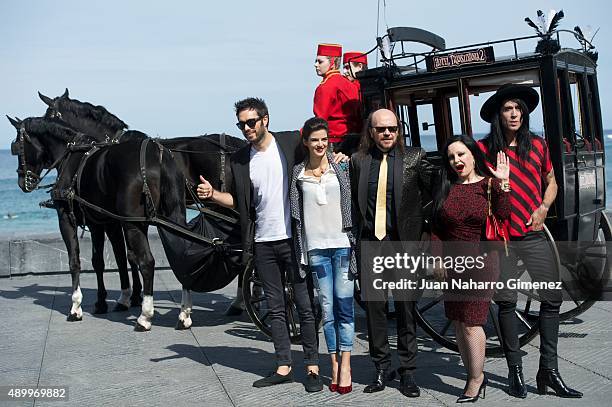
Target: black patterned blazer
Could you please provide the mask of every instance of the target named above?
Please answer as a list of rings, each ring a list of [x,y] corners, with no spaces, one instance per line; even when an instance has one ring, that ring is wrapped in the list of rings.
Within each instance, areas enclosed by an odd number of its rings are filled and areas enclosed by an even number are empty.
[[[404,153],[398,150],[394,162],[394,180],[393,191],[395,215],[399,237],[403,241],[419,241],[421,236],[424,218],[422,208],[432,194],[432,188],[436,181],[438,174],[438,169],[427,160],[425,151],[419,147],[405,147]],[[350,171],[352,198],[354,207],[357,239],[361,238],[366,219],[369,170],[372,158],[371,151],[366,154],[359,152],[351,156],[351,164]]]

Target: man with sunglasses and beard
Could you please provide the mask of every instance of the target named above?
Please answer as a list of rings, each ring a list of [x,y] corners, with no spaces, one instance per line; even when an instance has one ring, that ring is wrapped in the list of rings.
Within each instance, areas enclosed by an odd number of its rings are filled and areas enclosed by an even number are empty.
[[[362,135],[359,151],[352,156],[350,170],[352,196],[357,228],[355,234],[361,242],[408,241],[420,241],[424,219],[422,211],[423,203],[427,203],[438,171],[427,161],[424,149],[416,147],[406,147],[397,116],[392,110],[380,109],[370,114],[366,123],[367,127]],[[374,393],[385,389],[387,382],[393,379],[391,371],[391,356],[387,332],[387,318],[385,310],[386,290],[375,290],[370,298],[365,298],[370,356],[376,368],[374,381],[364,389],[364,393]],[[400,365],[398,371],[400,375],[400,392],[407,397],[418,397],[421,392],[414,379],[417,352],[415,308],[415,301],[401,301],[399,293],[394,292],[394,303],[397,314],[397,349]],[[372,290],[366,286],[366,276],[362,275],[362,290]]]
[[[268,376],[254,382],[253,387],[265,387],[293,381],[291,351],[285,303],[284,280],[292,281],[293,293],[299,316],[304,359],[308,372],[305,387],[308,392],[320,391],[323,387],[318,365],[318,340],[305,271],[298,267],[293,246],[288,192],[291,172],[295,163],[303,160],[304,152],[300,145],[300,138],[296,131],[271,133],[268,129],[269,121],[268,109],[264,101],[258,98],[248,98],[235,103],[235,110],[238,121],[237,125],[249,143],[230,157],[231,179],[229,192],[221,192],[212,188],[211,184],[202,177],[197,189],[198,197],[211,200],[220,205],[238,210],[240,219],[244,264],[254,255],[254,263],[262,283],[269,310],[270,322],[277,363],[276,370]],[[345,156],[339,155],[334,158],[340,161]]]

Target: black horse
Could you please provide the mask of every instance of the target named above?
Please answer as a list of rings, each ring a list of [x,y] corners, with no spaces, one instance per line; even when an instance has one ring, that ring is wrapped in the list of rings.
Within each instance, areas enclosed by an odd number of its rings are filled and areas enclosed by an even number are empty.
[[[247,141],[225,134],[209,134],[195,137],[182,137],[157,140],[171,151],[178,166],[183,172],[188,183],[192,186],[199,184],[199,176],[201,175],[208,179],[215,188],[220,189],[225,188],[231,181],[229,167],[229,155],[245,145]],[[54,98],[47,97],[39,92],[40,98],[48,107],[44,117],[53,118],[58,118],[74,129],[99,139],[111,138],[121,135],[122,139],[129,138],[136,134],[137,138],[139,132],[128,130],[128,125],[102,106],[96,106],[89,103],[70,98],[68,88],[62,95]]]
[[[246,144],[245,140],[223,134],[211,134],[197,137],[184,137],[158,140],[161,144],[169,149],[172,153],[178,166],[184,174],[187,186],[187,203],[191,204],[197,201],[195,190],[200,176],[204,176],[217,190],[224,190],[231,182],[231,172],[229,168],[229,155]],[[48,107],[45,116],[51,118],[59,118],[75,129],[99,138],[111,137],[123,134],[122,137],[132,137],[132,131],[128,130],[127,124],[101,106],[95,106],[89,103],[70,98],[68,88],[63,94],[53,99],[44,95],[39,92],[39,97]],[[189,316],[191,308],[190,295],[188,291],[183,290],[183,300],[177,328],[182,328],[191,324]],[[230,312],[234,313],[242,307],[242,294],[240,277],[236,299],[229,308]],[[226,208],[216,207],[214,209],[226,215],[232,215]]]
[[[92,263],[97,279],[97,300],[94,306],[94,315],[108,312],[107,297],[103,276],[105,267],[103,254],[105,232],[108,237],[112,247],[120,277],[121,294],[113,311],[125,311],[130,306],[139,306],[142,302],[142,287],[136,266],[132,263],[133,290],[131,289],[127,266],[126,246],[120,222],[116,221],[109,221],[104,224],[88,223],[80,222],[82,226],[87,226],[91,233],[92,251]],[[25,192],[31,192],[37,188],[41,180],[39,175],[43,168],[56,168],[63,163],[64,172],[60,170],[56,181],[56,185],[66,185],[71,183],[69,167],[73,167],[78,164],[85,151],[72,151],[68,161],[61,160],[54,163],[50,161],[48,156],[40,156],[41,150],[34,149],[25,141],[29,141],[23,134],[19,134],[12,153],[20,157],[20,164],[17,171],[20,175],[18,181],[19,187]],[[83,220],[83,215],[77,206],[73,211],[67,205],[67,201],[56,196],[53,200],[53,206],[57,211],[60,230],[66,240],[67,223],[75,223]],[[27,151],[35,158],[29,164],[35,163],[33,170],[25,169],[26,163],[21,159]],[[18,119],[13,119],[7,116],[10,122],[20,131],[22,122]],[[79,252],[74,260],[80,269]],[[101,137],[99,141],[105,140]]]
[[[142,133],[136,132],[122,142],[96,143],[97,139],[78,132],[56,119],[44,118],[29,118],[22,121],[11,120],[18,133],[12,149],[19,157],[19,187],[28,193],[30,183],[27,178],[39,178],[43,169],[58,163],[58,182],[54,188],[55,200],[66,203],[58,206],[61,233],[69,253],[70,268],[72,276],[72,307],[68,320],[73,321],[82,319],[82,296],[79,279],[80,269],[77,233],[78,216],[82,215],[88,225],[100,225],[116,223],[120,219],[129,253],[141,272],[144,285],[144,295],[141,314],[136,323],[136,330],[150,330],[153,313],[153,292],[154,260],[151,253],[147,236],[148,225],[158,219],[165,219],[177,225],[185,226],[185,195],[183,177],[169,151]],[[72,210],[80,205],[80,211]]]

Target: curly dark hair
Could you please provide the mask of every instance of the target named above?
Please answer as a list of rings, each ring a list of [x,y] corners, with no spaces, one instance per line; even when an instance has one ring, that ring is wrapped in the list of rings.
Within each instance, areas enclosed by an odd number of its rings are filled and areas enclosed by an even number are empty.
[[[260,118],[262,118],[269,115],[268,108],[264,100],[260,98],[250,97],[236,102],[234,106],[235,110],[236,116],[241,112],[245,110],[255,110]]]

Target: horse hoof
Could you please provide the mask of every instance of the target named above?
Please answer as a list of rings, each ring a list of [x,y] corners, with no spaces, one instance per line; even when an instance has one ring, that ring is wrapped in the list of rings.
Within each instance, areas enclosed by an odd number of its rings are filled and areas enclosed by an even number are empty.
[[[135,332],[146,332],[150,331],[151,328],[146,328],[137,322],[136,323],[134,329]]]
[[[106,314],[108,311],[108,306],[106,302],[103,302],[99,303],[95,303],[93,313],[96,314]]]
[[[82,316],[77,316],[77,314],[71,314],[67,317],[67,321],[70,322],[77,322],[82,320]]]
[[[132,297],[130,300],[130,306],[133,307],[138,307],[142,305],[143,298],[140,296],[136,297]]]
[[[186,330],[190,328],[188,327],[186,327],[183,321],[179,319],[177,322],[176,327],[175,325],[175,330]]]
[[[124,312],[129,310],[130,309],[126,306],[120,303],[117,303],[113,309],[113,312]]]

